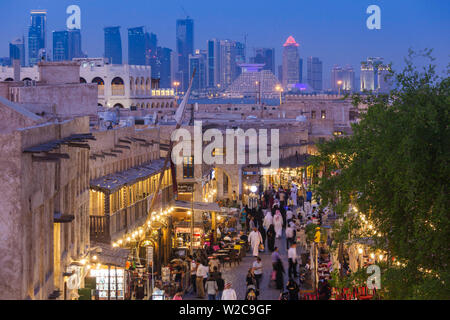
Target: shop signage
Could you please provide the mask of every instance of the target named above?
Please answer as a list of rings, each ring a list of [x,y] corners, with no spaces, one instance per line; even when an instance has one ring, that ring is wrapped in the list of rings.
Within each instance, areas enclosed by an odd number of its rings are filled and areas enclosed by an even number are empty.
[[[182,227],[177,227],[176,229],[176,233],[191,233],[191,228],[187,227],[186,228]],[[200,228],[194,228],[194,233],[196,234],[200,234],[202,233],[202,229]]]
[[[181,183],[183,184],[178,184],[178,193],[192,193],[194,189],[194,185],[191,183]]]
[[[165,282],[169,282],[170,280],[170,268],[166,267],[164,267],[161,269],[161,273],[162,281]]]

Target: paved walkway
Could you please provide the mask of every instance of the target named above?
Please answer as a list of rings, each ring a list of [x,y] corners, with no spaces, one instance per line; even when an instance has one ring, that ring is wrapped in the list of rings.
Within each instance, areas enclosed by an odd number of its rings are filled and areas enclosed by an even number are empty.
[[[230,281],[237,294],[238,300],[244,300],[247,290],[246,281],[246,277],[248,270],[252,265],[255,259],[249,251],[246,256],[242,260],[239,265],[232,264],[231,268],[228,264],[220,270],[225,281]],[[278,290],[273,286],[269,286],[272,269],[271,253],[267,247],[267,241],[266,239],[265,252],[259,253],[262,260],[263,268],[263,274],[260,285],[260,294],[257,300],[278,300],[280,295],[280,290]],[[282,238],[275,240],[275,246],[279,248],[279,253],[282,260],[285,271],[284,278],[284,287],[288,280],[288,261],[286,243],[284,230]],[[186,294],[184,297],[185,300],[202,300],[193,295]],[[299,256],[301,252],[297,246],[298,254]]]

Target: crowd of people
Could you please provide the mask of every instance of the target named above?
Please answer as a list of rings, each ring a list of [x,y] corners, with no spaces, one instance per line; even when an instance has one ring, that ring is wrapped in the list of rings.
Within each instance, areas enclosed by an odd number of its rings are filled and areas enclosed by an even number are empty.
[[[245,244],[242,249],[254,257],[246,276],[246,285],[245,300],[257,300],[260,295],[262,277],[264,269],[261,257],[262,252],[270,253],[272,265],[270,275],[270,284],[280,292],[280,300],[298,300],[300,296],[300,291],[310,271],[310,263],[307,257],[302,262],[302,256],[298,254],[297,243],[297,235],[306,225],[313,223],[320,226],[324,215],[330,213],[319,210],[317,205],[312,205],[312,192],[307,190],[305,199],[294,183],[291,188],[275,188],[271,186],[262,194],[259,206],[252,208],[245,206],[240,210],[238,217],[241,227],[239,233],[236,225],[224,224],[217,229],[218,243],[214,246],[205,246],[204,250],[197,252],[195,257],[189,256],[191,284],[189,292],[200,299],[219,300],[237,300],[237,294],[230,281],[225,281],[222,275],[221,264],[218,259],[209,257],[214,251],[220,249],[229,242]],[[328,290],[329,286],[326,280],[320,282],[318,291],[320,299],[329,299]],[[287,261],[284,263],[279,248],[275,244],[277,240],[283,237],[284,232],[285,240],[282,245],[287,250]],[[182,294],[180,289],[175,295],[173,299],[181,299]],[[287,273],[288,283],[283,282]]]

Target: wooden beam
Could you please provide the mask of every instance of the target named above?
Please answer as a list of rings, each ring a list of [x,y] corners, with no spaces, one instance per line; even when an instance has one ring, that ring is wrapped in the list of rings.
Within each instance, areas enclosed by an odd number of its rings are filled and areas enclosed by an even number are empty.
[[[40,157],[32,155],[32,161],[39,162],[51,162],[58,163],[60,162],[60,158],[45,157]]]
[[[50,158],[61,159],[70,159],[70,156],[68,154],[64,153],[46,153],[46,155],[45,156]]]
[[[130,144],[133,143],[131,141],[123,139],[119,139],[119,142]]]
[[[115,148],[126,149],[130,150],[131,148],[128,146],[120,145],[116,145],[114,146]]]
[[[77,143],[70,142],[69,144],[68,142],[68,146],[70,147],[81,148],[90,149],[90,145],[89,144]]]

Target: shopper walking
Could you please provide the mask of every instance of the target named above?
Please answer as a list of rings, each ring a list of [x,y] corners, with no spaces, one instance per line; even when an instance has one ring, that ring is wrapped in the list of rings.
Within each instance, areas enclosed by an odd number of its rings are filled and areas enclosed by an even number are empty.
[[[208,300],[216,300],[216,296],[218,292],[218,286],[216,280],[216,279],[211,276],[207,279],[205,286],[205,290],[208,296]]]
[[[256,257],[256,259],[253,263],[252,267],[256,282],[256,288],[258,289],[260,288],[260,284],[263,273],[263,266],[260,257]]]
[[[276,234],[276,238],[280,238],[282,235],[283,219],[281,214],[279,210],[277,210],[275,215],[274,218],[274,225]]]
[[[274,251],[275,240],[276,234],[275,229],[273,224],[271,224],[268,229],[267,234],[267,241],[269,250],[272,252]]]
[[[262,237],[256,227],[254,227],[252,232],[249,235],[249,242],[251,246],[253,255],[255,257],[259,255],[259,248],[261,243],[262,245]]]
[[[223,278],[222,279],[222,275],[220,272],[216,272],[218,273],[215,273],[215,277],[218,289],[217,295],[217,299],[215,300],[221,300],[222,298],[223,290],[224,292],[225,282]]]
[[[198,267],[197,268],[196,277],[197,297],[200,298],[204,299],[205,295],[204,287],[204,283],[203,279],[207,276],[207,267],[202,265],[202,264],[200,260],[197,263]]]
[[[222,294],[222,299],[220,300],[237,300],[237,296],[235,291],[232,287],[232,283],[231,282],[227,282],[225,286],[225,289]]]
[[[190,293],[197,293],[196,284],[196,278],[197,266],[198,266],[195,260],[192,256],[189,256],[189,259],[191,259],[190,268],[190,272],[191,280],[192,292]]]
[[[285,234],[286,232],[286,247],[288,250],[293,242],[294,244],[295,236],[295,230],[292,224],[288,224],[290,225],[286,228]]]
[[[288,290],[289,294],[289,300],[299,300],[299,292],[300,290],[298,285],[294,279],[290,278],[287,284],[286,289]]]
[[[297,255],[296,244],[294,243],[292,243],[288,251],[288,265],[289,263],[288,271],[288,275],[290,279],[293,276],[295,279],[297,276]]]

